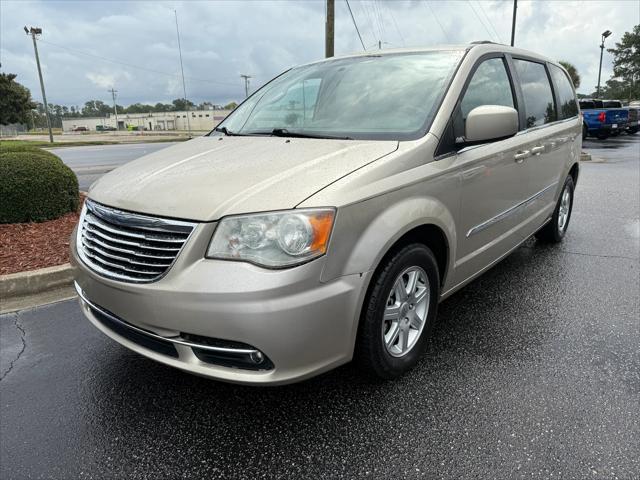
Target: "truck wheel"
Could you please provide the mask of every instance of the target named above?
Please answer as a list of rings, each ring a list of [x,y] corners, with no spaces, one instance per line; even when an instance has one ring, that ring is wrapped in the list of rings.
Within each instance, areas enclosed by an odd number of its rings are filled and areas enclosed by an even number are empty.
[[[535,234],[536,238],[542,242],[551,243],[558,243],[562,241],[564,237],[568,227],[572,211],[574,191],[574,184],[572,176],[568,175],[566,179],[555,209],[551,219],[546,225]]]
[[[423,244],[415,243],[403,248],[384,260],[374,277],[363,306],[354,356],[356,362],[367,374],[384,379],[392,379],[401,375],[415,366],[427,345],[427,341],[435,320],[440,289],[437,263],[432,251]]]
[[[588,135],[588,129],[586,125],[587,124],[583,124],[582,133],[582,138],[583,140],[587,139]]]

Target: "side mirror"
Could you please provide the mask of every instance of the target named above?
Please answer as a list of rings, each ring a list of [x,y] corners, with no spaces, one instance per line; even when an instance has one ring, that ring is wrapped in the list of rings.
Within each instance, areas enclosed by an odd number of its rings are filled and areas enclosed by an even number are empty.
[[[492,105],[484,105],[475,108],[469,112],[466,120],[465,131],[465,142],[479,142],[509,137],[515,135],[518,130],[518,112],[513,108],[504,106]]]

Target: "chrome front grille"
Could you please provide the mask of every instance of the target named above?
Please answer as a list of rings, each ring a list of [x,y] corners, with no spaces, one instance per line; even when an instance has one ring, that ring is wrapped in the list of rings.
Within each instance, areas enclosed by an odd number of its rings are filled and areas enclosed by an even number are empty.
[[[110,208],[87,199],[82,212],[78,229],[77,244],[78,253],[83,262],[93,270],[105,277],[127,282],[151,282],[159,279],[168,271],[195,227],[193,223],[143,215]]]

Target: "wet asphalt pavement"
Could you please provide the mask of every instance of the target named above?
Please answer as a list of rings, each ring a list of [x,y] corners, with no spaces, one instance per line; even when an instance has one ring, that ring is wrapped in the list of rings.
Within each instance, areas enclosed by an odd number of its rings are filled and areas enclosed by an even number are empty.
[[[563,245],[546,247],[531,240],[494,268],[440,305],[439,321],[427,353],[416,370],[395,382],[373,383],[361,379],[349,365],[298,385],[261,389],[229,385],[192,376],[152,362],[117,345],[84,320],[74,300],[1,317],[0,446],[0,477],[6,479],[39,478],[393,478],[496,478],[631,479],[640,477],[640,135],[585,142],[586,149],[606,163],[582,163],[572,220]]]

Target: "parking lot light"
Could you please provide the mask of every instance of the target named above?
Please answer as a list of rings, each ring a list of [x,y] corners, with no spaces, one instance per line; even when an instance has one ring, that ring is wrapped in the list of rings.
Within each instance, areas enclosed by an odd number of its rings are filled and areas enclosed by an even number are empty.
[[[601,48],[599,67],[598,81],[596,94],[596,98],[600,98],[600,93],[601,73],[602,63],[604,46],[604,42],[607,37],[608,37],[613,33],[609,30],[605,30],[601,35],[601,41],[600,50]]]

